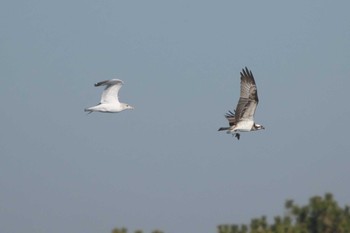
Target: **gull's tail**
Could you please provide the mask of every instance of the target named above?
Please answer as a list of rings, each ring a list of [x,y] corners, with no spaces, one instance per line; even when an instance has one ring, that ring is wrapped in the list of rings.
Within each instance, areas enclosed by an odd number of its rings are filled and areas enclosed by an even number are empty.
[[[94,111],[89,108],[85,108],[84,111],[87,112],[88,112],[88,114],[92,113]]]

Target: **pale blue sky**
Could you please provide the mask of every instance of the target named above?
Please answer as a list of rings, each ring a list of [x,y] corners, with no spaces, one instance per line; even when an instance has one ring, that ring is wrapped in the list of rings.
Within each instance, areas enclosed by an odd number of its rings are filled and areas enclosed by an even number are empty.
[[[350,203],[350,176],[349,121],[350,108],[348,93],[350,82],[350,1],[295,1],[291,2],[271,1],[111,1],[42,1],[4,1],[0,2],[0,102],[2,110],[0,116],[0,232],[19,233],[23,232],[78,233],[110,232],[114,227],[127,227],[129,231],[161,229],[167,233],[189,232],[196,233],[216,233],[216,225],[224,223],[248,223],[251,218],[266,215],[271,222],[274,216],[282,214],[284,201],[290,197],[303,205],[312,196],[332,192],[341,206]],[[245,65],[252,70],[257,82],[260,101],[255,120],[266,127],[265,131],[242,134],[239,142],[224,133],[217,132],[218,128],[227,124],[223,116],[226,111],[235,107],[239,94],[239,73]],[[102,89],[93,87],[94,82],[118,77],[126,82],[120,93],[121,100],[135,106],[136,110],[113,114],[85,114],[82,109],[98,103]]]

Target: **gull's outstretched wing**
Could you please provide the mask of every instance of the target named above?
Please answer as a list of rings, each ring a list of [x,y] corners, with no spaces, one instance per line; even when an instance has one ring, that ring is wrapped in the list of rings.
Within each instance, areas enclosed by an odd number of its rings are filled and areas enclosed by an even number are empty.
[[[255,111],[259,101],[258,98],[257,89],[254,78],[252,72],[247,69],[247,67],[244,68],[240,74],[241,74],[240,98],[237,105],[235,113],[235,121],[237,122],[241,120],[254,120],[254,117]]]
[[[118,95],[119,91],[123,84],[123,81],[118,79],[110,79],[112,80],[107,80],[96,83],[95,86],[106,86],[102,94],[100,103],[106,103],[119,102]]]

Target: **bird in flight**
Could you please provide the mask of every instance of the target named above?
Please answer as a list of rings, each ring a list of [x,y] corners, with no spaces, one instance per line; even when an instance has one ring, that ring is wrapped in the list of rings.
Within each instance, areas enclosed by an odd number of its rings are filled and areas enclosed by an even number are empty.
[[[96,112],[113,113],[117,113],[127,109],[134,109],[134,107],[133,107],[128,104],[119,102],[118,93],[123,84],[123,81],[119,79],[110,79],[112,80],[107,80],[99,82],[94,85],[96,87],[102,86],[106,86],[102,94],[101,99],[99,104],[95,106],[87,108],[85,108],[85,111],[89,113]]]
[[[220,131],[226,130],[227,134],[231,134],[239,140],[240,138],[240,132],[245,132],[254,131],[262,129],[266,129],[263,126],[254,122],[254,115],[259,101],[258,97],[256,84],[252,73],[246,66],[241,73],[240,93],[240,97],[238,103],[234,112],[230,111],[225,114],[225,118],[229,121],[229,127],[222,127],[217,130]]]

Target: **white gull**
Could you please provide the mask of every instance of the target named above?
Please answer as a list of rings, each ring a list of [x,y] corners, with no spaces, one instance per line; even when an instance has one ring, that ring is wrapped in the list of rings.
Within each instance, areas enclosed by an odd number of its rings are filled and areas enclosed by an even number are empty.
[[[101,99],[99,104],[95,106],[87,108],[85,108],[85,111],[89,113],[94,112],[115,113],[117,113],[127,109],[134,109],[134,107],[133,107],[128,104],[119,102],[118,93],[123,84],[123,81],[119,79],[110,79],[112,80],[107,80],[99,82],[95,84],[96,87],[101,86],[106,86],[102,94]]]

